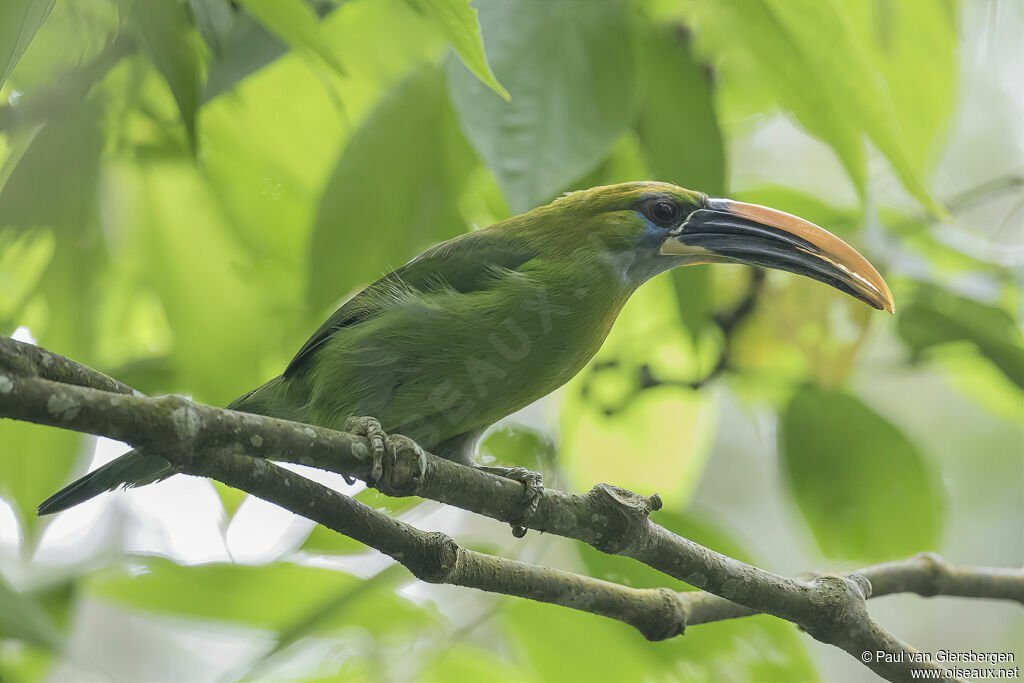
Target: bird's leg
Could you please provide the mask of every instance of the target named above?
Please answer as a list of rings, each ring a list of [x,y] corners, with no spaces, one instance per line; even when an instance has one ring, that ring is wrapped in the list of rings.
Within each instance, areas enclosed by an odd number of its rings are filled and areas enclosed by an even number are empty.
[[[370,441],[372,463],[369,478],[366,483],[370,485],[376,484],[383,472],[383,459],[388,450],[386,446],[386,440],[388,436],[377,419],[369,416],[353,416],[346,420],[343,430],[366,438]],[[352,484],[356,481],[346,474],[345,479],[347,483]]]
[[[521,483],[524,487],[524,493],[519,513],[515,521],[511,523],[513,535],[518,538],[524,537],[527,530],[522,526],[536,510],[540,495],[544,488],[542,474],[520,467],[481,466],[476,464],[473,457],[480,437],[486,429],[482,428],[451,437],[435,446],[432,450],[438,456],[458,463],[477,468],[489,473]]]
[[[522,538],[527,533],[527,529],[523,526],[535,512],[544,488],[542,474],[522,467],[476,466],[486,472],[522,483],[524,487],[524,493],[518,518],[511,523],[513,537]]]

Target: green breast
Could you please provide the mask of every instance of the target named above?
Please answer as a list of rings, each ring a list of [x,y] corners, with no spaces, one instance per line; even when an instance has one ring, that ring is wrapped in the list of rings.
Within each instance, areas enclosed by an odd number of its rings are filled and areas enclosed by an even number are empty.
[[[628,294],[600,268],[561,273],[535,262],[527,269],[506,272],[485,289],[469,293],[440,290],[425,294],[410,292],[381,315],[336,334],[317,355],[308,389],[308,420],[337,427],[350,415],[372,415],[379,419],[386,430],[407,434],[428,448],[451,437],[482,428],[560,387],[579,371],[598,350]]]

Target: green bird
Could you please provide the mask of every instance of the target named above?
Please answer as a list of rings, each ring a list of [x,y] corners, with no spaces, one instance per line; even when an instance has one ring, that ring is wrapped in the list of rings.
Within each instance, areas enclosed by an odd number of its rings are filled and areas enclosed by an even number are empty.
[[[736,262],[793,272],[824,282],[876,308],[894,312],[893,299],[882,277],[857,251],[827,231],[795,216],[761,206],[714,198],[662,182],[634,182],[573,192],[534,210],[436,245],[347,300],[307,341],[280,375],[228,405],[231,409],[357,432],[372,438],[374,463],[372,481],[381,474],[385,435],[402,434],[439,456],[472,466],[475,442],[490,425],[565,384],[595,355],[630,295],[648,279],[675,267],[716,262]],[[56,513],[121,485],[136,486],[159,481],[176,473],[166,460],[135,449],[72,483],[39,505],[39,514]],[[536,489],[538,483],[520,470],[500,471]]]

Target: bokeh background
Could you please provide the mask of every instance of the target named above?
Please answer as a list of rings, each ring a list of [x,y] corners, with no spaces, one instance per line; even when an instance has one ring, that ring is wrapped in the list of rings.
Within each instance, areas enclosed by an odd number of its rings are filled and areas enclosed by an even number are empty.
[[[783,574],[855,567],[931,549],[955,562],[1019,567],[1024,561],[1024,350],[1021,332],[1024,243],[1024,5],[1014,0],[639,0],[634,2],[406,0],[6,0],[0,11],[0,330],[102,370],[150,394],[177,392],[219,406],[273,376],[340,300],[431,244],[546,202],[563,191],[628,180],[656,179],[798,213],[854,243],[885,274],[898,304],[893,318],[809,280],[734,266],[695,266],[655,279],[635,295],[597,359],[566,388],[502,422],[482,444],[481,459],[542,469],[549,485],[581,492],[600,480],[663,496],[666,506],[654,520],[703,544]],[[121,444],[4,420],[0,425],[0,680],[703,681],[875,680],[858,662],[767,616],[695,627],[682,637],[654,645],[618,623],[536,603],[417,583],[381,555],[257,500],[191,477],[106,495],[49,520],[33,516],[36,504],[69,480],[126,450]],[[514,542],[505,526],[429,502],[388,500],[318,472],[303,472],[427,529],[445,530],[466,545],[635,585],[686,587],[627,560],[536,533]],[[922,650],[1009,651],[1024,659],[1024,618],[1018,605],[894,595],[869,603],[881,623]]]

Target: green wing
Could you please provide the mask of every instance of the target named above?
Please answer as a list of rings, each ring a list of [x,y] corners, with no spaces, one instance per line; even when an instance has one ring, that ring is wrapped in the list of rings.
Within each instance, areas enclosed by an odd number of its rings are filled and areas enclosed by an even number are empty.
[[[536,256],[535,252],[524,244],[509,241],[507,235],[499,235],[487,229],[461,235],[434,246],[401,267],[382,277],[343,304],[305,343],[290,362],[283,374],[286,378],[294,374],[317,349],[340,330],[376,317],[388,309],[388,292],[403,289],[424,292],[445,288],[463,293],[480,290],[501,270],[515,270]]]

